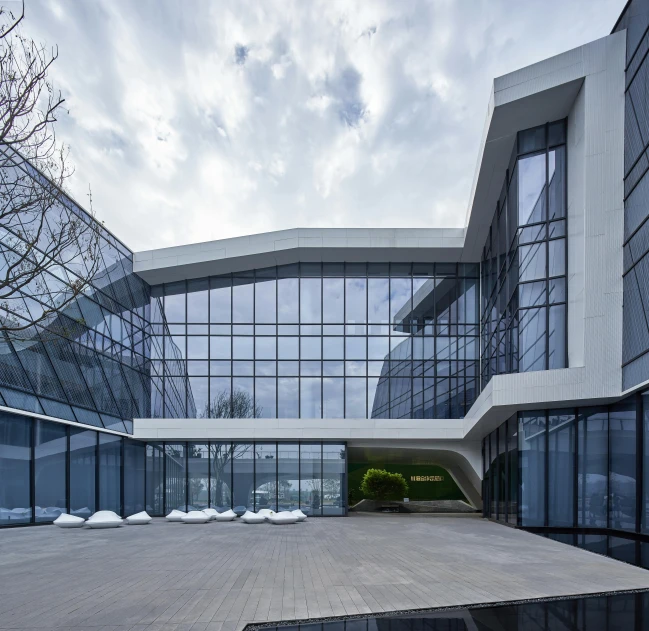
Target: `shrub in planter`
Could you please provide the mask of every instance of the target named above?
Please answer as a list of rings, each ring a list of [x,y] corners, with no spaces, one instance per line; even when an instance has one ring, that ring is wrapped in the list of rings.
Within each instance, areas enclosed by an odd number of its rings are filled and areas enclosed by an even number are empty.
[[[403,476],[399,473],[392,473],[379,469],[369,469],[364,476],[361,485],[361,490],[366,497],[376,500],[399,500],[406,496],[408,491],[408,486]]]

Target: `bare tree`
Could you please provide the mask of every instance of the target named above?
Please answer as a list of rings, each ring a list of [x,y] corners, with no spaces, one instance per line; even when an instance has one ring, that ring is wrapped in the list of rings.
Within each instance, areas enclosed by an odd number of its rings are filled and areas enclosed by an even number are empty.
[[[233,459],[242,458],[248,452],[252,452],[252,445],[243,443],[211,443],[210,447],[212,486],[212,500],[218,505],[222,504],[224,486],[228,484],[229,477],[226,473],[226,467],[230,467],[230,463]],[[207,418],[252,418],[261,416],[262,408],[254,405],[253,397],[245,391],[238,390],[234,392],[222,391],[216,396],[211,403],[207,403],[203,416]]]
[[[54,127],[58,113],[63,110],[64,98],[54,88],[48,76],[58,54],[57,49],[49,50],[22,34],[21,24],[25,18],[24,5],[18,17],[3,7],[0,11],[0,331],[23,331],[38,323],[45,325],[87,288],[89,283],[100,267],[100,226],[92,219],[92,198],[88,217],[64,193],[65,183],[72,173],[66,147],[57,142]],[[72,273],[62,271],[60,265],[68,267]],[[29,305],[22,299],[26,294]]]

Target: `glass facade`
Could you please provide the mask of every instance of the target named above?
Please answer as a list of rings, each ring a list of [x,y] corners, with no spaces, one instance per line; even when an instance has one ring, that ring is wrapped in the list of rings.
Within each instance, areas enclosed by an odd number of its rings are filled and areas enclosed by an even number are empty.
[[[169,348],[174,367],[189,375],[187,415],[200,417],[331,418],[462,418],[475,399],[478,358],[478,310],[479,276],[477,264],[427,264],[303,263],[152,287],[152,326],[157,338],[151,349],[161,349],[164,354],[152,356],[152,371],[155,393],[161,392],[165,405],[156,409],[166,417],[168,408],[177,406],[179,394],[167,365]]]
[[[97,255],[101,261],[95,266],[82,253],[82,248],[72,244],[61,255],[66,259],[49,264],[20,288],[16,287],[2,305],[6,317],[27,328],[11,331],[3,328],[0,334],[0,405],[124,432],[132,431],[132,418],[139,416],[149,416],[150,402],[146,340],[149,303],[149,287],[132,272],[132,253],[71,200],[62,196],[61,201],[48,209],[44,216],[46,227],[41,234],[56,234],[58,227],[73,219],[92,226],[98,234]],[[28,230],[14,221],[3,224],[0,242],[0,274],[4,274],[20,260],[21,253],[29,247],[25,240]],[[33,247],[43,256],[41,241]],[[71,299],[81,285],[85,289]],[[66,252],[76,246],[79,252]]]
[[[87,518],[97,510],[112,510],[122,515],[132,514],[145,509],[145,444],[114,434],[80,429],[73,425],[47,421],[0,411],[0,526],[53,522],[62,512]]]
[[[610,406],[526,411],[513,416],[483,440],[484,470],[483,497],[485,516],[532,529],[591,529],[599,533],[603,530],[645,535],[649,533],[649,394],[631,396]]]
[[[95,253],[100,262],[91,265],[81,246],[74,246],[80,251],[61,252],[62,259],[47,265],[20,288],[15,288],[1,305],[6,317],[27,327],[21,330],[0,329],[0,405],[131,434],[133,417],[151,417],[161,404],[160,397],[152,396],[149,357],[162,351],[150,347],[159,339],[150,337],[150,309],[157,306],[150,298],[149,286],[133,272],[132,253],[120,242],[70,199],[62,195],[60,203],[54,204],[44,213],[45,233],[54,233],[72,219],[93,227],[85,231],[97,235],[98,245]],[[0,232],[0,276],[6,273],[28,246],[22,226],[4,223]],[[184,404],[180,407],[169,390],[167,416],[186,416],[185,407],[187,379],[172,362],[173,348],[167,348],[167,368],[175,377],[169,379]],[[39,241],[34,247],[36,252],[43,247]]]
[[[567,319],[566,170],[566,121],[562,120],[518,133],[513,152],[482,256],[481,358],[481,387],[485,386],[493,375],[562,368],[567,366],[567,349],[566,326]]]
[[[196,510],[212,507],[220,511],[230,508],[240,511],[257,511],[263,508],[275,510],[293,510],[299,508],[311,516],[326,516],[345,515],[347,511],[347,457],[345,444],[316,442],[300,443],[257,442],[249,443],[214,442],[182,442],[178,443],[150,443],[146,445],[146,510],[152,515],[165,515],[173,509]]]
[[[647,106],[647,96],[649,88],[649,63],[646,52],[649,45],[649,13],[645,0],[631,0],[614,30],[626,30],[626,71],[624,149],[624,196],[625,200],[624,253],[623,361],[623,390],[649,379],[649,306],[646,299],[649,294],[649,161],[649,110]]]

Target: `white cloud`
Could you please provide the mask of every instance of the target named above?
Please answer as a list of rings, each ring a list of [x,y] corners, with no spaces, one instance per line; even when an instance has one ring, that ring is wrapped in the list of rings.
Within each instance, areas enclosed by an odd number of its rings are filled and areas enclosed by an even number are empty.
[[[70,114],[60,117],[57,135],[69,144],[76,171],[70,183],[74,196],[84,204],[90,182],[97,215],[134,250],[299,226],[460,226],[464,220],[491,82],[497,76],[607,34],[625,3],[621,0],[529,0],[477,0],[473,2],[376,0],[354,3],[344,0],[199,1],[187,4],[171,0],[133,2],[129,0],[28,0],[25,33],[60,50],[51,77],[64,95]]]

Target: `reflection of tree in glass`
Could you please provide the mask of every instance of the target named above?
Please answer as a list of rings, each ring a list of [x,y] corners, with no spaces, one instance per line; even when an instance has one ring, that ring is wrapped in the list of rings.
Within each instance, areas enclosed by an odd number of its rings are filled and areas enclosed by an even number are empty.
[[[207,488],[208,482],[208,478],[198,478],[190,477],[190,497],[188,502],[192,504],[196,503],[200,498],[200,493]],[[191,451],[189,454],[189,458],[204,458],[204,453],[200,445],[191,445]]]
[[[249,457],[253,457],[251,444],[210,443],[211,473],[213,484],[212,496],[213,502],[219,505],[223,503],[229,504],[229,497],[228,483],[230,475],[229,469],[231,460],[239,458],[243,458],[247,452],[251,452]],[[254,405],[253,397],[245,391],[238,390],[233,393],[225,391],[220,392],[211,402],[206,404],[203,414],[203,418],[250,418],[261,417],[262,407]]]
[[[249,393],[242,390],[236,390],[235,392],[223,391],[218,394],[212,401],[206,404],[202,417],[205,418],[259,418],[263,411],[263,407],[254,405],[253,397]]]

